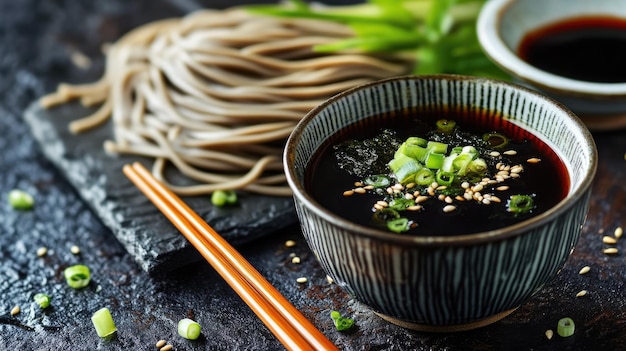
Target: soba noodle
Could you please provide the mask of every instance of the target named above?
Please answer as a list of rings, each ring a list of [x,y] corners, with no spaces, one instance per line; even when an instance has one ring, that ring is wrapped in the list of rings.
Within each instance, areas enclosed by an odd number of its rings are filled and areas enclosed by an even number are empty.
[[[77,99],[85,106],[101,105],[95,113],[70,123],[69,128],[75,134],[98,126],[112,118],[114,140],[105,141],[106,152],[146,156],[154,159],[153,174],[179,195],[207,194],[216,190],[239,189],[266,195],[287,196],[291,194],[282,171],[282,145],[298,121],[306,112],[332,95],[355,85],[409,72],[413,63],[398,57],[380,57],[355,53],[317,54],[312,51],[312,45],[332,42],[353,35],[349,28],[335,23],[312,20],[273,18],[251,15],[240,9],[198,11],[184,17],[153,22],[137,28],[112,45],[108,52],[105,73],[98,82],[79,85],[61,84],[55,92],[42,98],[41,105],[47,108]],[[169,163],[192,181],[195,185],[178,185],[167,181],[164,171]]]

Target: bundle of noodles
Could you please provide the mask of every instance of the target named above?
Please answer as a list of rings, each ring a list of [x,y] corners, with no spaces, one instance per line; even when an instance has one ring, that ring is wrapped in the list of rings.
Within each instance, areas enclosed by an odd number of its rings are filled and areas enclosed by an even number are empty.
[[[181,18],[158,21],[137,28],[120,39],[107,52],[105,73],[99,81],[84,85],[61,84],[57,91],[40,99],[42,106],[47,107],[77,99],[87,106],[101,104],[94,114],[70,123],[69,129],[76,134],[94,127],[112,118],[115,139],[104,143],[106,152],[141,155],[155,159],[152,173],[175,192],[182,195],[207,194],[219,189],[240,189],[261,194],[284,196],[291,194],[282,171],[282,145],[298,121],[309,110],[333,94],[362,83],[409,72],[412,64],[407,60],[353,53],[315,55],[312,45],[332,42],[352,35],[350,29],[339,24],[315,20],[291,19],[255,16],[238,9],[198,11]],[[164,177],[165,164],[171,164],[194,182],[190,185],[173,184]]]

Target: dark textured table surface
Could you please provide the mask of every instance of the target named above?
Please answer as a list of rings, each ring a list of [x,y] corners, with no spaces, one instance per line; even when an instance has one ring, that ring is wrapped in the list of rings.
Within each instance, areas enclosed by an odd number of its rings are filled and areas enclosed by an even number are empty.
[[[0,350],[156,350],[154,343],[165,338],[178,350],[281,350],[282,346],[239,298],[206,263],[200,262],[160,275],[148,275],[117,240],[60,172],[44,155],[23,119],[23,112],[32,101],[53,89],[61,81],[91,81],[101,76],[103,60],[99,47],[138,25],[160,18],[180,15],[204,7],[222,7],[241,2],[185,0],[154,1],[142,0],[72,1],[0,0],[0,193],[3,199],[0,203]],[[562,350],[626,350],[625,243],[619,240],[616,246],[621,252],[610,256],[603,253],[602,235],[610,235],[617,226],[626,226],[624,203],[626,199],[626,131],[594,133],[599,150],[600,165],[595,183],[590,212],[579,243],[570,259],[555,280],[504,320],[474,331],[445,334],[418,333],[388,324],[326,280],[325,275],[306,246],[297,227],[291,227],[238,247],[252,264],[342,350]],[[62,275],[63,268],[76,263],[87,263],[93,270],[93,281],[87,289],[73,290],[65,285]],[[99,339],[91,325],[90,314],[102,307],[110,308],[119,330],[112,338]],[[36,197],[36,207],[30,211],[14,211],[5,201],[7,192],[15,188],[26,190]],[[183,339],[176,334],[176,322],[185,317],[193,318],[203,325],[202,338],[192,342]],[[546,339],[544,331],[556,328],[557,321],[564,316],[574,318],[577,328],[574,337]],[[333,308],[356,320],[356,327],[349,333],[336,332],[328,315]],[[42,311],[32,301],[32,295],[43,290],[52,296],[52,307]],[[93,63],[89,68],[79,69],[69,61],[74,50],[87,55]],[[49,249],[46,257],[37,257],[36,250],[43,245]],[[292,252],[303,259],[300,265],[291,264]],[[294,239],[298,244],[291,249],[284,246],[286,239]],[[583,266],[591,266],[591,271],[584,275],[577,274]],[[69,253],[72,245],[80,246],[80,255]],[[21,306],[21,312],[13,317],[10,312],[14,306]],[[308,284],[297,284],[296,277],[308,277]],[[583,288],[589,292],[584,297],[575,297]]]

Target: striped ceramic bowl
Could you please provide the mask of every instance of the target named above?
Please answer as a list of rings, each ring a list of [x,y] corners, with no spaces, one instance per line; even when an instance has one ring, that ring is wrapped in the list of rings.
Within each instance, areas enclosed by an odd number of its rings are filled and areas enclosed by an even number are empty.
[[[360,86],[334,96],[309,112],[297,126],[288,140],[284,155],[285,172],[290,186],[293,190],[297,212],[305,238],[327,274],[357,300],[369,306],[382,317],[394,323],[418,330],[429,331],[467,330],[489,324],[503,318],[527,300],[555,276],[575,247],[588,209],[592,181],[597,167],[597,152],[591,135],[582,122],[566,108],[550,99],[531,90],[499,81],[458,76],[441,75],[398,77]],[[352,223],[325,209],[305,189],[305,173],[317,149],[330,137],[346,126],[372,118],[394,118],[394,111],[431,104],[491,110],[499,113],[483,114],[483,118],[505,118],[531,132],[552,147],[565,163],[571,182],[568,196],[550,210],[518,224],[489,232],[452,236],[412,236],[393,234]]]

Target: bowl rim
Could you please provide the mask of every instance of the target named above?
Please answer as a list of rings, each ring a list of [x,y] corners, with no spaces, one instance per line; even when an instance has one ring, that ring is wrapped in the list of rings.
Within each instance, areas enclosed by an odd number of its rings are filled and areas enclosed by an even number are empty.
[[[432,75],[407,75],[388,78],[359,85],[339,93],[329,98],[308,112],[298,123],[288,138],[283,153],[283,159],[284,169],[288,184],[292,190],[295,201],[299,200],[310,210],[325,220],[357,235],[404,245],[419,246],[465,246],[498,241],[517,236],[543,225],[555,217],[570,209],[574,204],[590,190],[597,170],[598,162],[598,154],[596,145],[591,133],[580,119],[566,107],[557,101],[534,90],[513,83],[487,78],[449,74],[434,74]],[[315,119],[318,113],[334,102],[358,91],[400,80],[470,80],[492,84],[498,84],[521,90],[526,93],[552,104],[563,112],[570,118],[573,125],[582,135],[590,148],[590,164],[588,169],[579,185],[573,189],[557,204],[543,213],[513,225],[489,231],[475,233],[439,236],[435,235],[421,236],[409,236],[392,233],[354,223],[335,214],[317,202],[304,188],[303,182],[296,180],[294,156],[292,151],[301,139],[303,131],[310,122]]]
[[[626,97],[626,83],[603,83],[583,81],[564,77],[539,69],[523,60],[505,44],[500,33],[502,18],[504,14],[517,0],[490,0],[484,4],[479,14],[477,22],[477,35],[484,53],[503,70],[522,80],[530,83],[543,90],[580,96],[590,96],[597,99],[602,99],[622,97]]]

